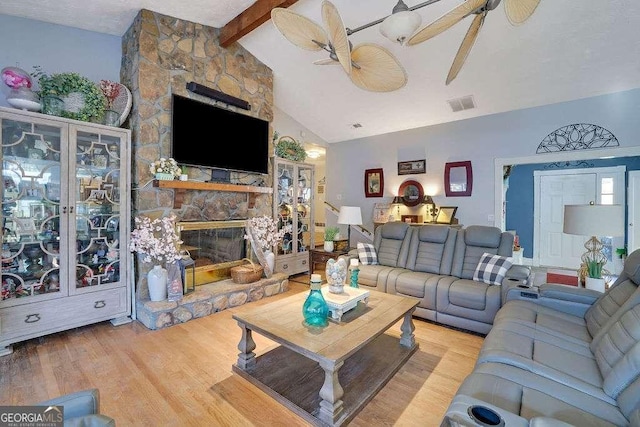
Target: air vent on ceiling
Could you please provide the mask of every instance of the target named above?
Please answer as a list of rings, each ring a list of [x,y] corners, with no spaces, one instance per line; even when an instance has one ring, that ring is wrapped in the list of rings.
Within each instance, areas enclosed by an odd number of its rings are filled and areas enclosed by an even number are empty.
[[[456,112],[469,109],[475,108],[475,104],[472,95],[462,97],[446,101],[449,103],[449,104],[453,112]]]

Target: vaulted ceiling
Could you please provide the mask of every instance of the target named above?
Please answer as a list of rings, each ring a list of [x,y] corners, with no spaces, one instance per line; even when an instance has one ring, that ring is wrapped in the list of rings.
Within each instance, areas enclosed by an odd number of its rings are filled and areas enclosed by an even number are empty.
[[[194,0],[187,2],[155,0],[3,0],[0,4],[0,13],[24,17],[121,36],[129,26],[139,9],[144,8],[221,29],[221,44],[239,43],[274,71],[274,97],[276,106],[329,143],[337,142],[474,117],[640,88],[640,2],[631,0],[596,1],[542,0],[533,15],[523,24],[514,27],[507,21],[502,3],[488,14],[476,42],[456,79],[447,86],[445,80],[457,51],[475,15],[471,15],[436,37],[414,46],[402,46],[383,37],[377,24],[349,36],[351,44],[375,43],[390,51],[404,67],[408,76],[408,83],[399,90],[383,93],[366,91],[354,85],[340,66],[314,65],[314,61],[328,58],[326,53],[303,50],[289,42],[269,20],[272,7],[286,7],[324,26],[321,14],[321,2],[310,0]],[[333,0],[345,26],[353,29],[389,15],[396,0]],[[461,4],[462,0],[441,0],[417,10],[424,26]],[[453,112],[448,101],[467,96],[473,97],[476,108]],[[409,7],[419,4],[406,1]]]

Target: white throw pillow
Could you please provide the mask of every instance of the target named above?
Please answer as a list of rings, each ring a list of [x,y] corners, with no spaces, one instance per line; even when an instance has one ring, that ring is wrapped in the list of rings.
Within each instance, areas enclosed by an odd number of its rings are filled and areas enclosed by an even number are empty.
[[[491,284],[500,285],[505,277],[507,272],[513,263],[513,258],[490,254],[485,252],[479,262],[474,273],[473,280],[483,282],[487,284]]]
[[[360,263],[364,265],[378,265],[377,254],[375,248],[373,244],[357,242],[357,247],[358,255]]]

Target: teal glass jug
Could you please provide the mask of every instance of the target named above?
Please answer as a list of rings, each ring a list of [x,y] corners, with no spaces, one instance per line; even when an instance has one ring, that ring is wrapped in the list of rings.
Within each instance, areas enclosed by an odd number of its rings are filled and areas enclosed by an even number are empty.
[[[318,274],[313,274],[310,284],[310,292],[303,305],[302,311],[305,325],[313,327],[324,327],[328,325],[327,317],[329,313],[329,309],[321,291],[321,282]]]

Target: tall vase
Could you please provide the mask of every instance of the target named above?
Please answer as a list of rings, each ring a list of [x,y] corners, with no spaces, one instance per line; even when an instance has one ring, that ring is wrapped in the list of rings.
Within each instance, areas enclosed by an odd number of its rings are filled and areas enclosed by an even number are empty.
[[[263,254],[265,254],[265,257],[267,264],[269,267],[272,273],[274,272],[275,264],[275,255],[273,251],[267,251]]]
[[[310,292],[303,305],[302,311],[304,319],[304,325],[312,327],[324,327],[328,325],[327,317],[329,312],[328,306],[321,292],[321,283],[319,274],[312,274],[312,279],[310,282]]]
[[[334,241],[324,241],[324,250],[327,252],[333,252],[334,248]]]
[[[155,265],[147,274],[147,281],[150,299],[152,301],[156,302],[160,301],[164,301],[167,297],[167,270],[163,268],[159,265]]]

